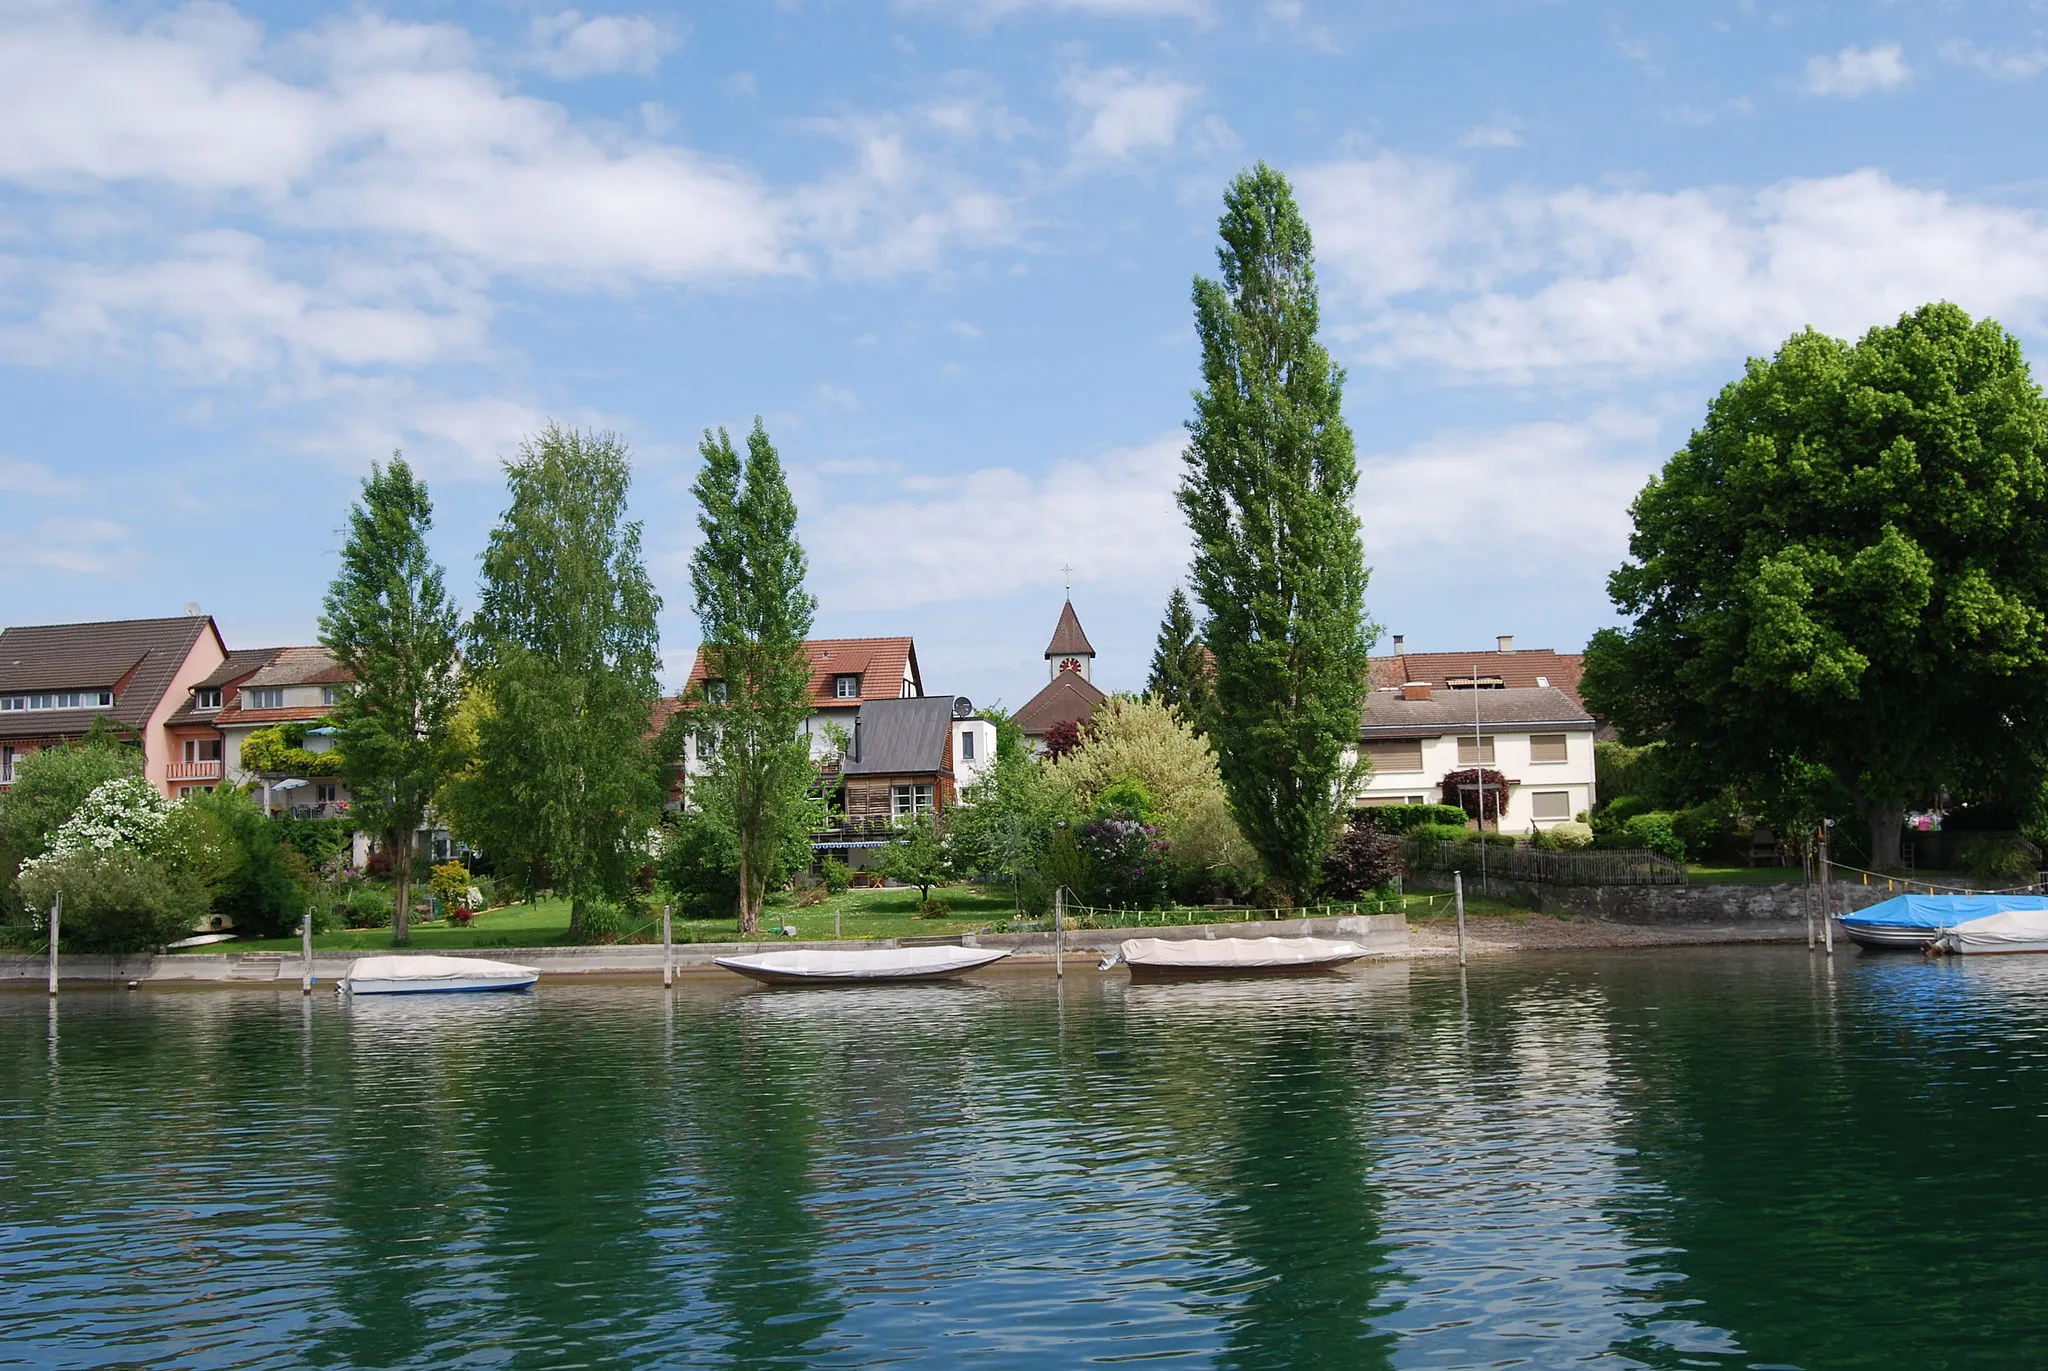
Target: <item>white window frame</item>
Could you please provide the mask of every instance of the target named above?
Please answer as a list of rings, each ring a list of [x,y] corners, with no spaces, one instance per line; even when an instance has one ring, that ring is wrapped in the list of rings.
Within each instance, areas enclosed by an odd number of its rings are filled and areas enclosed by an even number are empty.
[[[966,761],[975,760],[974,744],[974,733],[972,729],[962,729],[960,733],[961,745],[961,760]]]
[[[195,709],[207,711],[221,709],[223,690],[218,687],[203,687],[195,691]]]
[[[280,709],[285,708],[283,687],[244,687],[242,693],[244,697],[243,707],[250,710]]]
[[[932,813],[934,809],[934,786],[927,783],[892,784],[890,788],[891,816],[894,820],[913,818],[918,815]]]
[[[858,674],[850,673],[841,673],[834,676],[834,698],[840,700],[856,700],[860,698],[860,678]]]

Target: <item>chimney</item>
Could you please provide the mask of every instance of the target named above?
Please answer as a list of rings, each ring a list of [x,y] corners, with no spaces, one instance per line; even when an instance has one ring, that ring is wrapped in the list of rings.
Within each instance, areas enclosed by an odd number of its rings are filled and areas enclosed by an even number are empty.
[[[1392,653],[1397,656],[1403,655],[1405,650],[1405,635],[1397,634],[1392,636]]]
[[[856,713],[852,735],[850,755],[850,760],[857,763],[861,760],[862,727],[859,713]]]
[[[1402,696],[1403,700],[1420,701],[1426,701],[1432,698],[1432,688],[1428,682],[1408,682],[1402,686]]]
[[[1514,652],[1514,635],[1498,635],[1497,640],[1497,648],[1500,653],[1506,654]]]

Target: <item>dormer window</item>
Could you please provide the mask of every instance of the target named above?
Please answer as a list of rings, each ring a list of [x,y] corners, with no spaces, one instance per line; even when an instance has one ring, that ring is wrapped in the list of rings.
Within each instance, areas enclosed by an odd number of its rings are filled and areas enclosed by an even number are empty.
[[[339,688],[333,685],[324,685],[320,687],[321,701],[322,706],[332,706],[338,704],[340,695]]]
[[[101,690],[97,691],[76,691],[0,696],[0,711],[35,710],[65,710],[87,708],[111,708],[114,701],[113,691]]]
[[[705,700],[714,703],[723,703],[728,699],[727,684],[723,679],[708,678],[703,681],[702,689]]]
[[[272,710],[284,708],[284,692],[282,687],[264,687],[262,688],[244,688],[241,693],[243,697],[243,708],[255,710]]]
[[[222,706],[222,690],[218,687],[208,687],[195,690],[195,707],[200,710],[219,710]]]
[[[860,698],[860,676],[856,674],[839,674],[834,677],[834,695],[836,699],[848,700]]]

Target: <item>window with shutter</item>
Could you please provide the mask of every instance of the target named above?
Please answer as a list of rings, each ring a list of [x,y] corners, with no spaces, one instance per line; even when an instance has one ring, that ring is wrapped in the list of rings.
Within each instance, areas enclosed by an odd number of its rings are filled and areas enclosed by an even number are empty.
[[[1423,770],[1422,741],[1417,739],[1372,741],[1365,743],[1365,754],[1376,773],[1418,772]]]
[[[1495,740],[1490,734],[1476,739],[1469,735],[1459,735],[1458,740],[1458,759],[1461,766],[1490,765],[1495,762]]]
[[[1566,734],[1554,734],[1535,734],[1530,736],[1531,763],[1565,763],[1568,759]]]
[[[1537,791],[1532,794],[1532,817],[1539,821],[1568,820],[1572,816],[1570,791]]]

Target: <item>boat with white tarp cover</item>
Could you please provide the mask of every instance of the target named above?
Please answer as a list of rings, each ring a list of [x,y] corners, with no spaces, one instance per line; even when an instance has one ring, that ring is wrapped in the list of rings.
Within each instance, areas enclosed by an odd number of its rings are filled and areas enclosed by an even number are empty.
[[[955,976],[983,967],[1010,955],[1009,950],[960,947],[955,945],[851,950],[831,949],[792,949],[714,958],[714,964],[759,981],[774,984],[840,985],[933,980]]]
[[[1261,938],[1176,939],[1144,938],[1126,940],[1100,967],[1108,971],[1120,960],[1127,966],[1134,979],[1163,978],[1199,978],[1316,972],[1333,969],[1365,956],[1367,950],[1355,942],[1304,937],[1269,937]]]
[[[1924,950],[1948,929],[1995,914],[2048,911],[2048,897],[2016,894],[1902,894],[1836,920],[1841,931],[1860,946],[1872,950]]]
[[[535,968],[487,959],[420,954],[365,957],[354,960],[336,988],[339,992],[357,995],[450,992],[516,991],[531,988],[541,973]]]
[[[2014,909],[2000,912],[1962,922],[1942,931],[1932,943],[1933,951],[1960,955],[2048,952],[2048,909]]]

